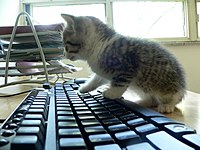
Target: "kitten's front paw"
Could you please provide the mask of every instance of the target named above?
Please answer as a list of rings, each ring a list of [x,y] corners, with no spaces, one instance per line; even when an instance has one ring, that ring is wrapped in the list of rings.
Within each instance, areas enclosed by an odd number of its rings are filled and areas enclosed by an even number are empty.
[[[79,87],[79,92],[82,93],[86,93],[91,91],[89,87],[87,85],[83,84],[83,85]]]
[[[166,104],[159,104],[158,107],[158,112],[163,113],[170,113],[174,112],[175,106],[174,105]]]
[[[120,99],[122,95],[113,91],[114,90],[108,89],[104,91],[102,92],[104,93],[102,93],[105,98],[112,99]]]

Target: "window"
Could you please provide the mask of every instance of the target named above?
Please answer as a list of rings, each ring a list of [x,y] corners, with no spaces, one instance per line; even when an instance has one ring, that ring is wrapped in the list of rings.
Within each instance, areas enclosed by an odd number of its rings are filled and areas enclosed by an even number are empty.
[[[94,16],[98,18],[112,27],[118,32],[125,35],[137,37],[154,38],[161,41],[177,42],[178,41],[184,42],[189,41],[199,41],[197,34],[200,35],[200,24],[197,24],[196,12],[200,13],[200,0],[21,0],[23,4],[30,8],[30,12],[33,17],[38,23],[43,24],[48,24],[64,22],[60,14],[64,13],[81,16],[82,15],[90,15]],[[199,28],[199,34],[198,31],[198,26]]]
[[[198,37],[200,37],[200,22],[199,21],[200,17],[199,19],[200,15],[200,1],[198,2],[197,3],[197,13],[198,27]]]
[[[132,36],[132,35],[140,37],[155,38],[161,38],[182,37],[186,37],[186,30],[183,7],[183,2],[162,2],[154,1],[156,2],[148,1],[135,1],[131,2],[130,1],[126,2],[114,2],[113,5],[113,16],[114,28],[120,33]]]
[[[84,5],[75,5],[57,6],[37,6],[33,7],[32,15],[35,20],[40,24],[50,24],[63,22],[63,20],[61,16],[62,13],[75,15],[78,16],[87,16],[91,15],[96,17],[105,22],[105,8],[104,4],[86,4]]]

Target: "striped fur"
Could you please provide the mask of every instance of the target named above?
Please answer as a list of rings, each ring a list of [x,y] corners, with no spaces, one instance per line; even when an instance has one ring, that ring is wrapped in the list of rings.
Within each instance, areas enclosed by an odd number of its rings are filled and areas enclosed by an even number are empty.
[[[96,18],[87,16],[81,17],[76,17],[64,14],[61,16],[67,21],[67,26],[63,32],[63,42],[65,43],[66,51],[66,57],[71,60],[83,60],[87,61],[92,70],[96,75],[80,88],[80,92],[88,92],[97,88],[101,85],[109,82],[110,86],[103,93],[105,97],[112,99],[121,98],[122,94],[130,87],[137,91],[140,97],[156,101],[158,105],[158,111],[166,113],[173,112],[175,105],[181,101],[184,96],[186,85],[184,72],[181,66],[174,56],[171,54],[163,47],[157,43],[148,40],[123,36],[119,34]]]

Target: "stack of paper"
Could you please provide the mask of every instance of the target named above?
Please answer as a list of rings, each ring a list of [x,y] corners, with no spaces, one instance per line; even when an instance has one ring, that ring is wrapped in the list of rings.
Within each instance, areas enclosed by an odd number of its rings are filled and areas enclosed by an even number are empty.
[[[34,37],[30,26],[18,26],[16,32],[16,33],[10,54],[9,62],[15,62],[15,67],[10,67],[9,65],[8,71],[8,75],[10,76],[33,75],[44,74],[44,66],[37,63],[42,61],[39,49]],[[63,24],[54,24],[50,25],[34,25],[38,36],[45,56],[45,60],[48,62],[47,69],[49,74],[68,73],[79,71],[82,68],[80,68],[66,64],[63,64],[60,60],[64,58],[64,48],[63,43],[61,37],[61,32],[63,28]],[[7,27],[0,27],[0,42],[1,42],[0,57],[4,62],[6,59],[6,57],[10,40],[12,33],[13,27],[9,26]],[[0,67],[0,76],[5,76],[5,67]]]
[[[16,35],[14,39],[14,41],[11,52],[10,61],[24,60],[24,61],[28,60],[29,61],[41,61],[40,52],[36,43],[30,26],[18,26],[16,31]],[[42,45],[46,60],[59,59],[60,59],[64,56],[63,51],[64,53],[63,45],[61,37],[61,33],[60,33],[63,27],[63,24],[53,24],[51,25],[35,25],[35,28],[41,44]],[[7,27],[0,27],[0,40],[2,41],[5,52],[5,53],[1,55],[1,56],[5,58],[7,51],[7,50],[12,33],[13,27],[9,26]]]

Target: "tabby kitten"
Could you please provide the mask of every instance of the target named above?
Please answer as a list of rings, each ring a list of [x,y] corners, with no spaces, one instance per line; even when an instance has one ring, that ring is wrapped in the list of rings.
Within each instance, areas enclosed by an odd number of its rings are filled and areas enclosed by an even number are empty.
[[[164,113],[170,113],[174,111],[175,105],[181,101],[184,96],[185,90],[185,81],[184,72],[182,68],[175,58],[164,48],[157,43],[143,39],[127,37],[119,34],[95,17],[87,16],[82,16],[78,17],[66,14],[61,15],[67,23],[66,27],[63,31],[63,40],[67,58],[73,61],[78,60],[84,60],[88,63],[95,75],[78,90],[81,92],[90,92],[106,82],[110,83],[108,88],[103,92],[103,96],[110,99],[116,99],[121,98],[122,94],[126,91],[128,87],[132,87],[143,99],[153,100],[157,102],[158,106],[158,111]]]

